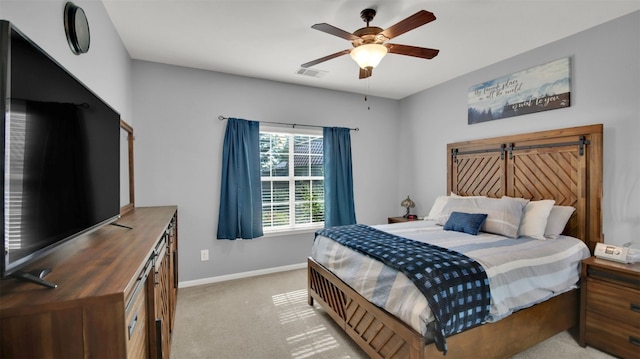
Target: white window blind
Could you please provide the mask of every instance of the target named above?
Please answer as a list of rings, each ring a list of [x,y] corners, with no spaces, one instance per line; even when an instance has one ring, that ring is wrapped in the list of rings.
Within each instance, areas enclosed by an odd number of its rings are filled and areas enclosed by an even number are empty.
[[[262,221],[265,232],[269,232],[314,227],[322,227],[324,223],[324,183],[323,160],[323,139],[320,133],[292,133],[261,130],[260,139],[261,174],[262,188]]]

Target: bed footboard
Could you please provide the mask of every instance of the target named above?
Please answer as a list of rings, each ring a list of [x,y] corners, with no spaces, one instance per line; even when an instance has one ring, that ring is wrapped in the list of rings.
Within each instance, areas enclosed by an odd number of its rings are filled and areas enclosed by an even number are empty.
[[[529,308],[521,310],[495,323],[485,324],[447,338],[449,350],[446,357],[436,349],[433,343],[427,344],[421,335],[392,315],[369,302],[312,258],[308,258],[308,301],[311,306],[316,299],[319,304],[371,358],[409,358],[414,359],[439,358],[508,358],[558,333],[577,325],[578,305],[578,290],[572,290]]]
[[[424,342],[422,336],[388,313],[367,301],[342,281],[311,258],[308,258],[308,286],[309,304],[313,306],[314,298],[323,308],[368,355],[372,358],[420,359]]]

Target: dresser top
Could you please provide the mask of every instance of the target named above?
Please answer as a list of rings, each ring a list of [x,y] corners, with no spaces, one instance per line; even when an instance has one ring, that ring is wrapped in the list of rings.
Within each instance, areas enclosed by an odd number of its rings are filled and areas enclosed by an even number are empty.
[[[110,225],[106,225],[94,231],[74,239],[57,248],[40,260],[24,268],[25,272],[41,268],[51,268],[52,272],[43,279],[56,284],[57,288],[51,289],[34,283],[24,282],[9,278],[0,281],[0,317],[11,315],[18,308],[81,300],[90,298],[115,296],[119,300],[124,300],[125,293],[134,285],[137,273],[142,269],[152,254],[155,246],[162,237],[177,209],[176,205],[162,207],[146,207],[136,208],[119,219],[117,223],[131,228]]]

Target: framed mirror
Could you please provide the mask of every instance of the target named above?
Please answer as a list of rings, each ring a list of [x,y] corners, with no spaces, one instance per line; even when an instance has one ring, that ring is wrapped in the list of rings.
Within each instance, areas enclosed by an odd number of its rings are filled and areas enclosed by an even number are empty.
[[[120,193],[120,204],[121,202],[120,215],[123,216],[135,207],[134,184],[134,151],[133,140],[134,142],[133,128],[122,119],[120,121]]]

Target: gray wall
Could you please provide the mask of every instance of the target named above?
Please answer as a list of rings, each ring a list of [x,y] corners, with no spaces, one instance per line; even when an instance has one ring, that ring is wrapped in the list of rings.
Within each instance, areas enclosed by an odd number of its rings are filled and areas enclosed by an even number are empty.
[[[358,132],[351,131],[356,215],[358,222],[372,224],[385,223],[387,216],[401,214],[400,197],[397,193],[397,161],[398,101],[370,97],[366,103],[363,96],[168,65],[134,60],[133,81],[135,129],[136,206],[177,204],[179,208],[180,282],[303,263],[309,255],[314,232],[291,235],[266,237],[247,241],[216,240],[221,170],[222,146],[226,122],[216,119],[220,115],[252,120],[360,128]],[[210,261],[201,262],[199,254],[202,249],[210,250]]]
[[[640,133],[640,11],[631,14],[455,79],[402,100],[400,104],[401,136],[412,138],[411,152],[417,157],[402,164],[400,172],[412,173],[399,179],[401,187],[413,188],[420,212],[427,213],[436,196],[446,194],[446,143],[527,132],[602,123],[604,128],[603,228],[606,242],[620,245],[637,238],[640,228],[640,143],[638,139]],[[467,124],[467,93],[470,86],[500,77],[563,57],[571,57],[571,107],[471,125]]]

